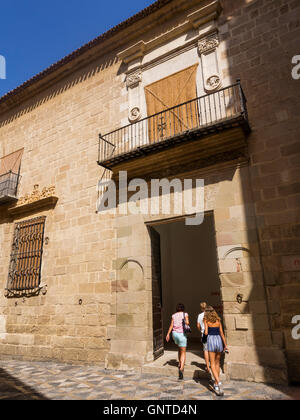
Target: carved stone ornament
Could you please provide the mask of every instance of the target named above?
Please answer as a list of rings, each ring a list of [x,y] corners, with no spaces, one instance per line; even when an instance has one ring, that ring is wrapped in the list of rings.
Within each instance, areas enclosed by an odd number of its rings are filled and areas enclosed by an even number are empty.
[[[205,90],[209,92],[217,90],[221,85],[221,80],[219,76],[220,75],[212,75],[206,80],[205,85]]]
[[[199,40],[198,47],[199,53],[201,54],[205,54],[214,50],[219,46],[219,39],[217,34],[214,35],[204,39]]]
[[[126,84],[127,88],[133,88],[137,86],[142,80],[142,71],[140,70],[137,71],[131,74],[127,75],[126,80]]]
[[[46,187],[41,191],[39,190],[39,186],[40,185],[36,184],[31,194],[27,194],[19,199],[18,202],[18,206],[21,206],[35,202],[55,195],[55,186]]]
[[[129,121],[133,123],[134,122],[138,121],[141,117],[141,113],[139,107],[134,107],[130,110],[129,117]]]

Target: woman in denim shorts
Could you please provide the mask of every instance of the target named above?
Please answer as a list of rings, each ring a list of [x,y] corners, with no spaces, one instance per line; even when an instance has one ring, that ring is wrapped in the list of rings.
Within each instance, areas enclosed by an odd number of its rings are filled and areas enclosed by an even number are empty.
[[[166,337],[166,341],[169,342],[170,340],[170,335],[172,331],[172,336],[175,343],[179,348],[178,352],[179,368],[179,379],[181,380],[183,379],[183,375],[186,358],[187,339],[186,335],[183,330],[183,319],[185,319],[185,323],[189,326],[189,317],[187,313],[185,313],[185,308],[183,304],[178,304],[176,308],[176,313],[173,314],[170,326]]]
[[[220,365],[221,355],[224,350],[228,352],[225,336],[223,330],[222,324],[220,318],[212,306],[206,307],[204,318],[205,332],[205,336],[207,336],[207,349],[209,353],[211,368],[215,380],[214,387],[215,391],[219,396],[224,394],[220,380]]]

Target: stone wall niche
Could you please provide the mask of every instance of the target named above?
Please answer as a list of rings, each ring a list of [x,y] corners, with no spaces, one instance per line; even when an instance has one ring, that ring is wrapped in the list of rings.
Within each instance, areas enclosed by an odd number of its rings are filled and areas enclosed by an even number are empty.
[[[106,358],[105,365],[107,369],[130,370],[136,370],[144,364],[149,345],[147,340],[148,322],[148,313],[145,301],[146,285],[143,266],[137,260],[124,258],[120,258],[117,262],[117,276],[118,280],[113,284],[113,292],[115,293],[116,311],[116,325],[111,335],[111,348]]]

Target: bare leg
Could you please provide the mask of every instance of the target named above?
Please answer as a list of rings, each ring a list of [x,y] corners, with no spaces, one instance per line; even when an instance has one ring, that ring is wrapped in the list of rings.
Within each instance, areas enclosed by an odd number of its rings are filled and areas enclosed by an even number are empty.
[[[219,381],[219,377],[218,372],[216,368],[216,365],[215,360],[216,354],[213,352],[209,352],[209,353],[211,368],[215,381],[215,384],[218,385]]]
[[[186,358],[186,349],[185,347],[181,347],[180,350],[180,370],[183,371],[184,369]]]
[[[209,373],[210,371],[209,359],[209,355],[208,351],[204,351],[204,356],[206,364],[207,370]]]
[[[215,359],[215,363],[217,374],[218,372],[218,376],[220,379],[220,365],[221,357],[221,353],[216,353]]]

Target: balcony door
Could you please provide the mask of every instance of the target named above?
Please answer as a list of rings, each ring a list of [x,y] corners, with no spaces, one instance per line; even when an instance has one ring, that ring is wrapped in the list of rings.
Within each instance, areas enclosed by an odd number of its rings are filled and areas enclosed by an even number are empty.
[[[148,120],[148,128],[149,142],[152,143],[174,136],[189,129],[196,128],[198,123],[198,113],[196,101],[188,102],[197,98],[196,79],[198,64],[194,65],[149,85],[145,87],[145,92],[148,116],[156,115]],[[177,107],[180,103],[185,105]]]

